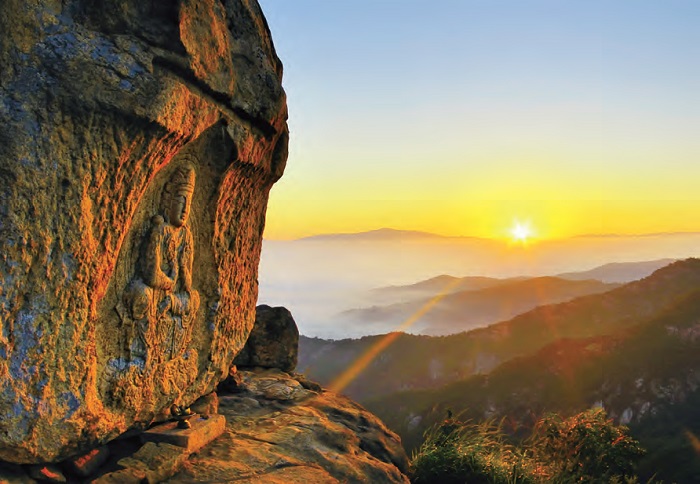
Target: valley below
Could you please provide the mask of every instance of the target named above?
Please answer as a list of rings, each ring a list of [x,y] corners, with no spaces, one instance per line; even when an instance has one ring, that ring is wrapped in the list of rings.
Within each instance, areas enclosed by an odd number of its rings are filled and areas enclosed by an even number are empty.
[[[700,465],[694,443],[700,429],[700,259],[689,259],[668,263],[668,259],[650,263],[613,265],[591,271],[609,282],[570,274],[541,278],[524,277],[500,279],[439,277],[414,284],[375,289],[374,300],[406,300],[353,313],[353,317],[406,319],[431,297],[440,299],[425,313],[423,328],[438,328],[437,321],[458,321],[459,310],[451,314],[445,308],[468,300],[472,307],[503,309],[492,317],[496,322],[472,329],[460,322],[445,328],[443,335],[393,333],[335,340],[301,336],[298,371],[332,389],[343,380],[341,391],[366,406],[400,436],[409,454],[420,445],[425,431],[445,418],[449,411],[471,420],[502,419],[505,430],[516,438],[549,412],[571,415],[588,408],[603,408],[616,423],[627,425],[648,452],[640,464],[640,476],[679,482],[694,482],[700,478]],[[633,268],[651,273],[637,280],[612,282],[614,271],[634,278]],[[505,301],[530,301],[512,316],[500,306]]]
[[[629,236],[595,235],[539,242],[527,245],[507,241],[472,237],[446,237],[428,233],[382,229],[357,234],[334,234],[287,241],[264,240],[260,266],[259,302],[273,306],[284,306],[294,313],[302,335],[337,340],[400,331],[414,334],[441,335],[461,332],[506,320],[537,306],[561,302],[580,296],[613,289],[609,284],[622,284],[643,278],[674,260],[700,255],[700,232]],[[408,316],[437,295],[443,297],[439,305],[407,326],[401,327]],[[487,291],[479,295],[473,292],[479,290]]]

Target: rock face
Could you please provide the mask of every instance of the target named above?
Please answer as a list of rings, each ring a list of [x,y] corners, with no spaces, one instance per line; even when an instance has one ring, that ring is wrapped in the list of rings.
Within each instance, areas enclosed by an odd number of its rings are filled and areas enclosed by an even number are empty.
[[[307,389],[287,373],[272,369],[268,370],[242,371],[237,372],[238,390],[233,394],[219,394],[220,412],[227,417],[227,428],[224,434],[189,460],[182,471],[165,482],[174,483],[213,482],[271,483],[346,482],[409,483],[406,474],[408,460],[398,437],[384,426],[376,417],[345,397],[332,393]]]
[[[287,153],[286,99],[281,86],[282,69],[261,11],[255,0],[3,0],[0,4],[0,409],[0,459],[18,463],[51,462],[79,454],[132,428],[143,428],[173,404],[187,405],[214,389],[247,339],[254,322],[258,265],[268,192],[284,170]]]
[[[277,307],[273,308],[266,305],[261,305],[256,308],[256,321],[244,348],[235,358],[234,364],[243,367],[277,368],[289,372],[294,370],[297,364],[299,340],[299,333],[295,322],[289,310],[283,307]]]
[[[0,463],[0,483],[69,482],[92,482],[96,484],[115,484],[153,482],[231,482],[266,483],[407,482],[408,459],[397,436],[373,415],[346,398],[323,390],[319,385],[298,374],[291,375],[276,369],[259,369],[236,371],[220,386],[221,414],[212,413],[219,400],[216,392],[201,398],[196,405],[209,408],[209,415],[193,416],[190,429],[175,431],[176,422],[159,424],[145,432],[115,440],[82,456],[54,465],[21,465]]]

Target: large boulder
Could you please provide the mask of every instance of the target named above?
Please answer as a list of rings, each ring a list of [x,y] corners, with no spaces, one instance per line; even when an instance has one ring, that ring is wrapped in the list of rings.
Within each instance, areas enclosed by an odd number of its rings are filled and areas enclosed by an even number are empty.
[[[256,0],[3,0],[0,4],[0,410],[0,460],[18,463],[53,462],[85,451],[132,428],[143,428],[173,405],[188,405],[215,388],[244,344],[253,325],[257,295],[257,271],[269,190],[284,170],[287,153],[286,98],[281,86],[282,66],[275,53],[265,19]]]
[[[245,346],[234,359],[234,365],[246,367],[277,368],[291,373],[296,367],[298,359],[299,331],[290,311],[283,307],[272,307],[265,305],[261,305],[256,308],[256,320]]]

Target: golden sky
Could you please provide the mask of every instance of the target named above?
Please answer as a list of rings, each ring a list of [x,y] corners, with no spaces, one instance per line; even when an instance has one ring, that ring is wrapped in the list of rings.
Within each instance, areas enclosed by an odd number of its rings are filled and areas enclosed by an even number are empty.
[[[366,231],[384,227],[407,230],[417,230],[449,236],[471,236],[489,238],[511,238],[514,227],[518,224],[529,226],[533,239],[547,239],[596,234],[646,234],[664,232],[692,232],[700,230],[700,201],[629,200],[625,201],[558,200],[546,201],[466,201],[460,202],[421,200],[417,201],[313,200],[292,199],[270,205],[266,230],[266,239],[293,239],[321,233],[346,233]]]
[[[290,154],[285,175],[271,191],[265,238],[288,239],[323,233],[366,231],[386,227],[460,236],[507,237],[516,223],[529,223],[535,237],[556,238],[582,234],[700,231],[700,55],[699,2],[637,0],[570,2],[503,0],[488,2],[474,0],[448,1],[439,9],[426,9],[423,1],[404,0],[398,12],[395,2],[384,0],[297,1],[261,0],[278,53],[284,64],[290,116]]]

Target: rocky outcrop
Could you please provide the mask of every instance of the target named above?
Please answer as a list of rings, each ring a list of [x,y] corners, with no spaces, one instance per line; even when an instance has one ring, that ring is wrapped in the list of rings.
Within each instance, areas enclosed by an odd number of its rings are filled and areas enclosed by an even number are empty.
[[[283,173],[287,152],[286,101],[281,85],[282,66],[276,55],[260,8],[255,0],[105,0],[7,0],[0,3],[0,409],[0,459],[17,463],[53,462],[84,453],[132,428],[144,428],[174,404],[186,406],[214,389],[245,342],[252,327],[257,293],[257,271],[269,189]]]
[[[235,393],[219,394],[220,412],[227,417],[227,428],[225,434],[191,458],[181,471],[166,482],[173,483],[214,482],[241,482],[245,483],[272,482],[358,482],[407,483],[408,460],[398,437],[384,426],[376,417],[345,397],[331,392],[317,391],[306,388],[295,378],[278,370],[238,371]]]
[[[290,372],[294,370],[297,364],[299,340],[299,333],[295,322],[289,310],[283,307],[272,307],[265,305],[261,305],[256,308],[256,321],[245,346],[234,360],[234,364],[241,367],[252,367],[275,368]]]
[[[275,369],[238,370],[220,386],[220,390],[201,399],[197,404],[210,412],[191,419],[191,429],[175,431],[175,423],[158,424],[146,432],[123,437],[74,460],[55,465],[12,465],[0,463],[0,482],[16,483],[53,482],[92,482],[96,484],[117,484],[151,482],[187,483],[200,482],[286,483],[291,482],[317,483],[356,482],[407,483],[408,460],[398,437],[373,415],[345,397],[326,391],[301,375],[286,373]],[[220,414],[212,414],[218,402]],[[210,433],[221,435],[212,442]]]

